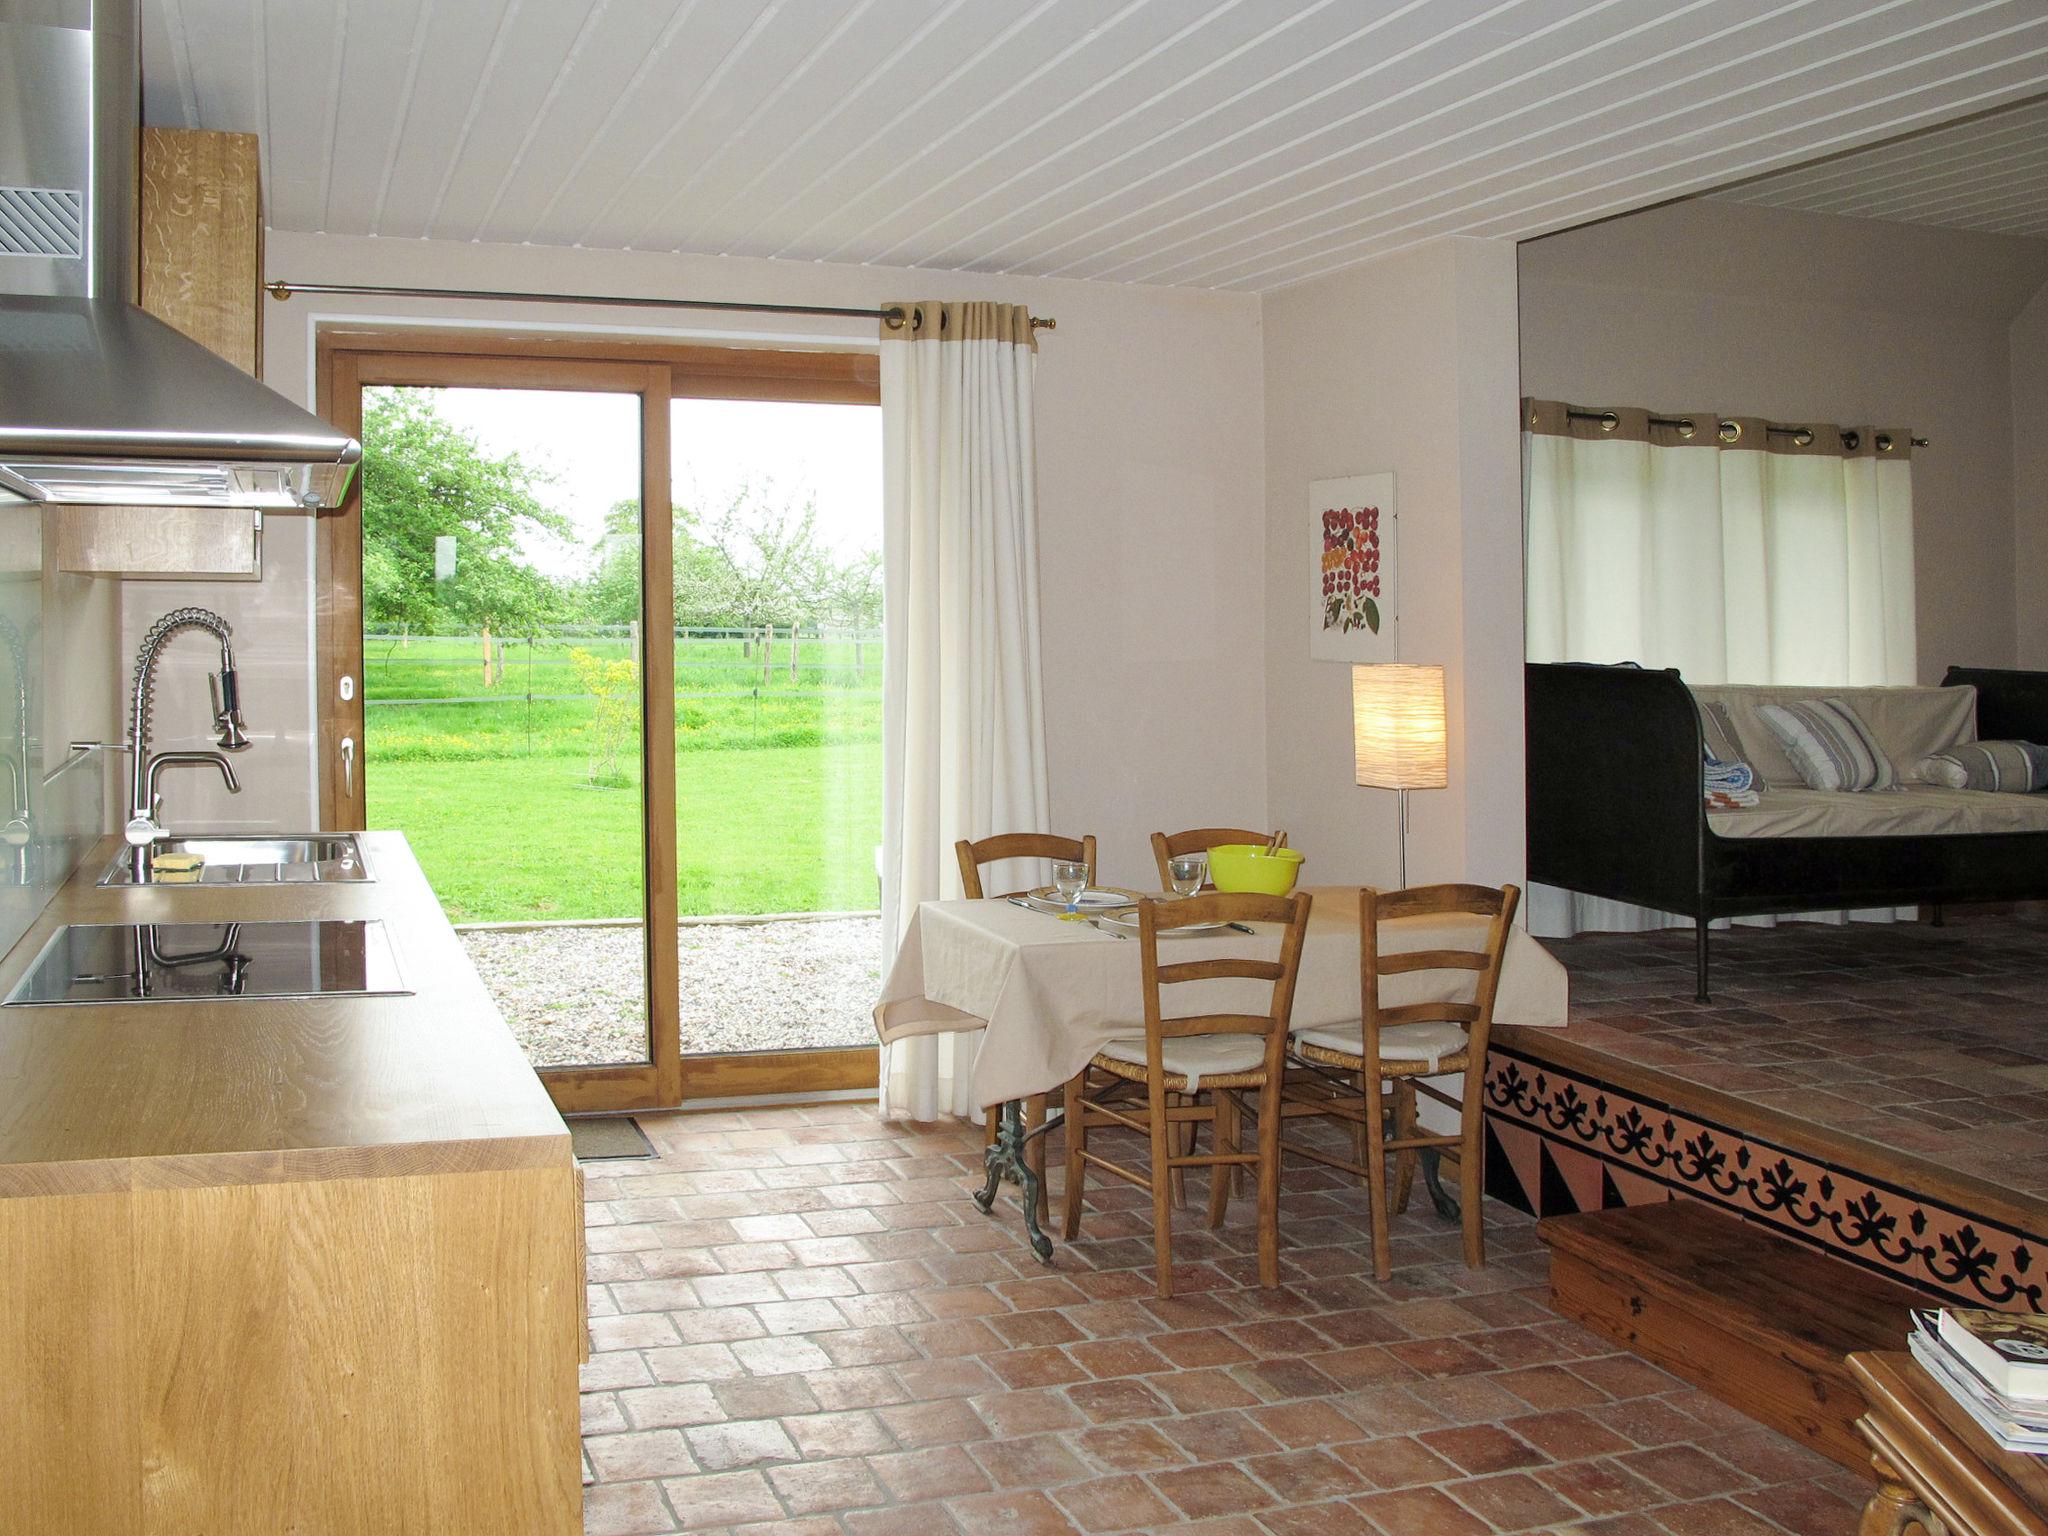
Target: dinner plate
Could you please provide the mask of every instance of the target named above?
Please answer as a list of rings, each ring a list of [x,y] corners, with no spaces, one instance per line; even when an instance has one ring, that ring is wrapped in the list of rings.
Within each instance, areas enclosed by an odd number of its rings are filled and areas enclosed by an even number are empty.
[[[1076,899],[1073,910],[1088,915],[1098,915],[1133,909],[1136,901],[1129,893],[1107,888],[1089,888],[1083,890]],[[1037,911],[1063,916],[1070,908],[1054,888],[1048,887],[1024,895],[1018,899],[1021,904]]]

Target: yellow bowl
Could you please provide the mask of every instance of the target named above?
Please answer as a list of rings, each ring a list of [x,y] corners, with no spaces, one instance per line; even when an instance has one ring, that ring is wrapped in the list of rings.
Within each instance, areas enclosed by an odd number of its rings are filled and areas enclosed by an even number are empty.
[[[1294,849],[1285,848],[1270,852],[1262,845],[1221,845],[1208,850],[1210,880],[1220,892],[1255,892],[1278,896],[1287,895],[1295,885],[1304,856]]]

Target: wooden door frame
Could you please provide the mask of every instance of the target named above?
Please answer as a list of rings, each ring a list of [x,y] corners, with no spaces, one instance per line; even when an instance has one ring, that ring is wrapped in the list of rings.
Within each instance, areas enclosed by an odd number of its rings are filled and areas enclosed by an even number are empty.
[[[316,330],[316,411],[360,440],[362,387],[380,385],[576,389],[638,394],[641,398],[643,546],[642,619],[644,849],[648,920],[645,926],[650,1062],[537,1069],[559,1109],[570,1113],[677,1107],[696,1099],[870,1089],[877,1083],[876,1049],[864,1047],[683,1057],[680,1051],[673,647],[650,643],[674,627],[669,403],[675,397],[879,404],[879,364],[874,353],[703,346],[549,333],[376,329],[336,324]],[[340,700],[338,681],[362,649],[361,577],[338,583],[335,572],[362,570],[361,475],[341,508],[316,525],[316,755],[322,828],[362,824],[364,779],[359,755],[354,796],[344,795],[338,745],[345,734],[362,741],[362,678],[357,676],[352,701]]]

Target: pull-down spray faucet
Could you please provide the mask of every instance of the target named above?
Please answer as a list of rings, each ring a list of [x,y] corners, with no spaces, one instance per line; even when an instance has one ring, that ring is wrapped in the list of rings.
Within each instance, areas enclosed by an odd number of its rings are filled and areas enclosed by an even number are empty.
[[[175,766],[216,766],[232,793],[240,788],[231,762],[218,751],[172,751],[152,756],[148,750],[155,666],[165,645],[177,634],[193,628],[208,630],[219,640],[221,661],[219,673],[209,677],[217,744],[224,751],[241,751],[250,745],[241,716],[237,674],[228,621],[208,610],[186,606],[162,616],[145,635],[136,657],[127,747],[131,756],[130,813],[123,833],[131,849],[132,870],[138,883],[148,878],[149,846],[166,834],[159,818],[161,799],[156,787],[161,770]]]

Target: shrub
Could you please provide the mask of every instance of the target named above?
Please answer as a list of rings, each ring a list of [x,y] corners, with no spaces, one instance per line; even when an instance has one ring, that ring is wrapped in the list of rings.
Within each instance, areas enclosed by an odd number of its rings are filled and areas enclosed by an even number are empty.
[[[583,690],[594,698],[592,729],[595,743],[589,769],[589,783],[599,787],[625,787],[633,781],[619,768],[620,750],[637,731],[640,717],[640,694],[636,659],[602,657],[580,647],[569,652]]]

